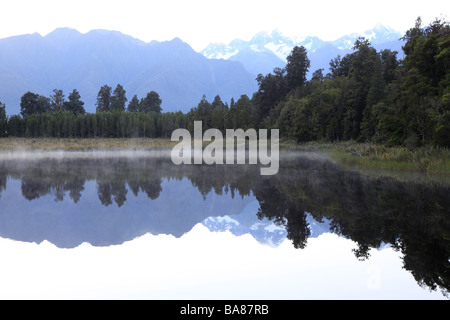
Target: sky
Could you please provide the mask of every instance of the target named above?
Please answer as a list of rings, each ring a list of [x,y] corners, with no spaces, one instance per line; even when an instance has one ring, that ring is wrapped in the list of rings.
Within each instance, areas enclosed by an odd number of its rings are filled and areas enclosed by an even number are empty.
[[[380,23],[401,32],[413,27],[417,17],[421,16],[424,23],[428,24],[436,17],[450,18],[450,1],[446,0],[411,1],[395,0],[383,0],[371,1],[367,4],[357,0],[326,1],[260,0],[174,0],[152,1],[129,0],[125,1],[111,0],[15,0],[0,2],[0,38],[36,32],[44,36],[58,27],[69,27],[85,33],[93,29],[101,29],[116,30],[147,42],[152,40],[163,41],[178,37],[192,46],[195,50],[200,51],[210,43],[216,42],[227,43],[236,38],[248,40],[258,32],[277,29],[287,35],[296,37],[317,36],[324,40],[334,40],[349,33],[365,31]]]

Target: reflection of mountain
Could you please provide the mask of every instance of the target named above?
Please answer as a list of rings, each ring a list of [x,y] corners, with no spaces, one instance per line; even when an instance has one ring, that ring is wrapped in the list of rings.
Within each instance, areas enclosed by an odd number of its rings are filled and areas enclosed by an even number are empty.
[[[404,268],[410,271],[420,285],[450,291],[450,189],[448,185],[409,183],[383,177],[373,178],[339,168],[330,162],[289,154],[281,154],[279,173],[273,176],[261,176],[257,165],[230,165],[214,166],[198,165],[174,166],[169,159],[154,157],[125,157],[102,159],[85,159],[0,161],[0,235],[23,241],[41,241],[46,239],[62,247],[72,247],[86,241],[96,245],[109,245],[123,242],[148,232],[156,234],[162,233],[180,236],[202,221],[213,230],[228,228],[236,235],[247,231],[264,243],[278,244],[283,234],[297,248],[306,248],[309,239],[321,232],[318,226],[354,241],[358,247],[354,252],[358,259],[368,259],[371,249],[387,245],[403,254]]]
[[[286,239],[287,233],[285,226],[281,223],[276,223],[266,218],[258,219],[256,217],[256,213],[258,212],[259,204],[256,200],[255,202],[250,202],[241,214],[232,216],[219,216],[209,217],[205,220],[202,223],[211,231],[219,232],[228,231],[237,236],[247,234],[251,234],[258,242],[272,247],[276,247],[279,245]],[[307,214],[307,221],[311,233],[310,238],[315,238],[326,232],[329,232],[330,227],[328,221],[320,222],[316,221],[310,214]]]
[[[217,231],[222,232],[227,230],[236,236],[240,236],[246,234],[250,234],[259,242],[263,244],[275,247],[282,243],[286,238],[287,233],[284,227],[276,224],[274,222],[267,219],[263,219],[259,220],[256,215],[259,205],[257,201],[253,201],[245,208],[241,214],[232,216],[226,215],[225,216],[209,217],[202,222],[209,230],[217,232]]]
[[[195,170],[199,183],[194,176],[189,180],[183,177],[183,168],[173,166],[174,171],[170,172],[171,162],[152,159],[147,161],[126,159],[92,160],[84,160],[53,160],[14,162],[9,163],[8,172],[9,177],[6,181],[5,167],[0,165],[0,177],[4,178],[5,188],[0,199],[0,232],[1,236],[23,241],[38,242],[48,240],[60,247],[74,247],[84,242],[99,246],[118,244],[146,233],[159,234],[169,234],[179,237],[190,230],[193,226],[212,215],[232,215],[240,213],[254,197],[247,196],[237,197],[234,188],[230,188],[225,192],[209,192],[211,187],[205,180],[202,171]]]
[[[143,193],[128,198],[126,202],[120,206],[114,205],[105,206],[98,198],[98,187],[94,181],[86,181],[82,197],[76,204],[67,199],[56,202],[52,195],[48,194],[32,201],[17,198],[12,201],[3,201],[0,216],[1,223],[0,230],[0,236],[28,242],[41,242],[46,239],[59,247],[70,248],[78,246],[83,242],[88,242],[95,246],[104,246],[118,244],[131,240],[146,233],[156,234],[168,234],[178,237],[189,231],[192,227],[214,213],[231,215],[240,213],[250,199],[236,197],[232,199],[230,194],[221,196],[211,193],[204,198],[192,185],[187,179],[173,181],[163,180],[161,184],[162,190],[158,198],[152,199]],[[8,189],[5,193],[3,199],[10,199],[20,188],[20,182],[15,180],[8,180]],[[125,187],[125,192],[132,192],[129,188]]]

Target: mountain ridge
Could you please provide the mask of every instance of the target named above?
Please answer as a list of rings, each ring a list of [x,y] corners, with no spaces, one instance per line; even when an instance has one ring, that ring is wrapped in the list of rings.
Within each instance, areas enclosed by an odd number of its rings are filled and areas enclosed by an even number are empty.
[[[316,36],[309,36],[296,38],[287,36],[277,29],[269,31],[263,31],[258,33],[248,41],[237,39],[233,40],[228,44],[212,43],[199,52],[211,59],[223,59],[239,61],[246,67],[248,71],[255,75],[260,73],[264,75],[270,72],[277,67],[284,67],[286,63],[286,58],[295,46],[304,46],[307,50],[311,65],[309,72],[310,76],[315,70],[323,68],[326,74],[329,68],[329,62],[339,55],[343,56],[352,52],[352,48],[355,41],[358,37],[364,37],[370,41],[377,50],[388,49],[398,51],[401,56],[402,48],[401,33],[381,24],[377,24],[373,28],[361,33],[354,33],[342,36],[335,40],[331,41],[325,41]],[[239,56],[242,50],[249,50],[253,51],[253,55],[247,54],[244,56]],[[259,66],[254,65],[255,58],[260,60]]]
[[[141,98],[151,91],[157,91],[161,95],[163,111],[179,111],[186,112],[195,107],[205,94],[209,101],[219,94],[224,102],[239,98],[243,93],[251,97],[257,90],[256,76],[260,73],[265,74],[272,72],[274,68],[284,68],[287,56],[295,45],[303,45],[307,50],[311,65],[308,76],[321,67],[327,72],[330,60],[351,52],[354,41],[358,36],[366,36],[377,50],[386,49],[401,51],[400,33],[388,27],[379,24],[363,33],[353,33],[331,41],[324,41],[314,35],[300,38],[289,37],[277,30],[259,32],[249,41],[234,39],[228,44],[214,43],[199,52],[195,51],[190,45],[177,37],[167,41],[154,41],[146,42],[118,31],[102,29],[94,29],[84,34],[73,28],[58,28],[43,36],[38,33],[20,35],[0,39],[0,101],[6,104],[7,115],[20,113],[20,99],[23,94],[29,91],[49,97],[54,89],[62,89],[66,97],[74,89],[79,90],[87,112],[95,112],[96,95],[101,87],[106,84],[114,89],[117,84],[121,84],[127,92],[128,102],[135,95]]]
[[[43,37],[37,33],[5,38],[0,40],[0,101],[6,104],[7,113],[11,115],[20,113],[20,97],[28,91],[49,97],[54,89],[62,89],[66,97],[74,89],[79,90],[87,112],[95,112],[96,97],[101,87],[106,84],[114,89],[117,84],[121,84],[127,92],[128,102],[136,94],[140,99],[151,91],[158,92],[162,100],[163,111],[181,111],[186,112],[198,104],[204,94],[211,100],[218,94],[225,101],[238,98],[243,94],[251,94],[258,88],[254,76],[245,69],[240,62],[209,59],[192,49],[190,45],[178,38],[163,42],[153,41],[147,43],[120,32],[101,29],[95,29],[83,34],[74,29],[66,28],[58,28]]]

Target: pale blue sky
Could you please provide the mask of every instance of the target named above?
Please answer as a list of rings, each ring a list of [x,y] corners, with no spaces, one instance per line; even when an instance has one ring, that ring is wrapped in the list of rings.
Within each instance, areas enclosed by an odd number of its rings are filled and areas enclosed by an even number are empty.
[[[384,0],[372,1],[365,3],[355,0],[329,1],[317,1],[269,0],[229,0],[225,1],[203,0],[174,0],[152,1],[129,0],[125,1],[109,0],[66,0],[17,0],[0,2],[0,38],[14,35],[37,32],[44,35],[59,27],[72,27],[84,33],[94,29],[104,29],[117,30],[148,42],[154,40],[163,41],[179,37],[190,44],[196,50],[200,50],[212,42],[228,42],[236,38],[248,40],[259,31],[277,29],[289,35],[300,36],[316,35],[325,40],[333,40],[343,35],[354,32],[362,32],[373,27],[378,22],[402,32],[413,26],[416,18],[421,15],[425,24],[439,16],[449,17],[450,11],[450,3],[445,0],[413,1],[400,1]]]

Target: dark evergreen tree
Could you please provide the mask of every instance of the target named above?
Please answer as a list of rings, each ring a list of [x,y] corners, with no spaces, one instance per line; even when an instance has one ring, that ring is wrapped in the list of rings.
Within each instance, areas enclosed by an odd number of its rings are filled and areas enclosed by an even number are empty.
[[[6,108],[4,103],[0,102],[0,137],[6,137],[8,132],[7,125],[8,125],[8,121],[6,113]]]
[[[70,112],[74,114],[84,114],[86,113],[84,107],[84,102],[80,100],[81,98],[80,94],[75,88],[70,95],[69,93],[68,100],[70,101],[64,102],[64,110]]]
[[[102,86],[98,93],[96,105],[97,105],[96,111],[99,112],[105,112],[110,111],[111,105],[111,92],[112,88],[107,85],[103,85],[105,86]]]
[[[134,95],[130,102],[129,102],[127,110],[129,112],[139,112],[140,102],[137,96],[138,95]]]
[[[62,111],[63,111],[64,101],[65,95],[64,97],[63,91],[58,89],[55,89],[53,90],[54,94],[50,96],[51,104],[51,111],[56,113]]]
[[[302,46],[295,46],[290,55],[286,58],[287,62],[286,67],[286,77],[288,88],[291,90],[304,85],[306,81],[306,75],[310,66],[310,61],[307,56],[307,50]]]
[[[37,114],[41,114],[50,111],[50,99],[31,92],[26,92],[21,98],[21,104],[20,102],[21,109],[21,114],[24,118],[30,115]]]
[[[125,111],[125,105],[127,101],[125,88],[119,84],[118,84],[115,89],[111,98],[111,105],[110,107],[111,111],[121,111],[121,112]]]
[[[145,98],[141,100],[140,105],[139,111],[147,113],[148,112],[152,112],[161,113],[162,111],[161,105],[162,101],[158,93],[154,91],[152,91],[147,94]]]

